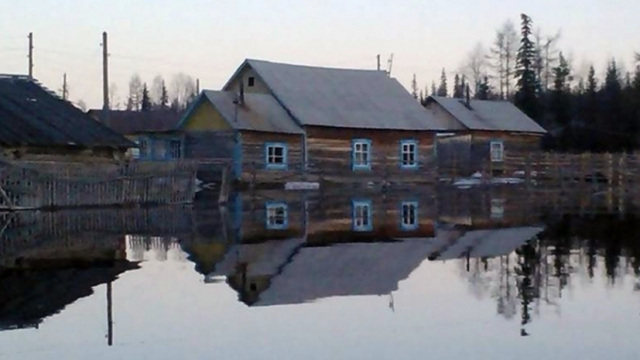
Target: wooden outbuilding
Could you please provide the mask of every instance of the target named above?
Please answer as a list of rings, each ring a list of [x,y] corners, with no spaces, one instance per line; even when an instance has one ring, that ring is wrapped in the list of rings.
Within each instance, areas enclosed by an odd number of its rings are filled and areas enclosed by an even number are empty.
[[[120,161],[129,148],[136,147],[133,143],[92,118],[69,102],[63,100],[43,87],[39,83],[24,76],[0,75],[0,144],[5,160],[70,161],[92,162],[101,161]]]
[[[542,138],[548,133],[542,127],[511,103],[506,101],[487,101],[467,99],[436,97],[429,97],[426,101],[426,107],[432,116],[445,123],[449,131],[440,134],[437,138],[437,152],[438,164],[441,169],[447,169],[455,167],[460,175],[466,175],[489,168],[500,171],[508,157],[526,157],[529,153],[541,151]]]

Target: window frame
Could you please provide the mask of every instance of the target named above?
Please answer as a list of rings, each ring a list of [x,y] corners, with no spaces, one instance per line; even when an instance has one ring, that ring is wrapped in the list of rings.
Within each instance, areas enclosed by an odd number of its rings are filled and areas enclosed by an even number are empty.
[[[406,139],[400,141],[399,157],[400,167],[403,169],[417,169],[419,164],[419,152],[418,141],[414,139]],[[405,164],[404,158],[405,152],[405,146],[413,146],[413,162],[409,164]]]
[[[419,216],[419,201],[402,201],[400,207],[400,226],[401,230],[406,231],[414,231],[418,229],[420,225]],[[413,220],[414,220],[412,224],[405,223],[405,208],[409,208],[414,207],[414,215]]]
[[[288,229],[288,214],[289,216],[288,208],[288,204],[284,202],[277,202],[267,202],[265,205],[265,226],[267,230],[284,230]],[[270,216],[270,211],[276,211],[279,209],[283,209],[283,219],[282,224],[277,224],[277,214],[274,214],[274,216]],[[276,221],[272,221],[273,218]]]
[[[369,232],[373,230],[373,211],[372,204],[371,200],[352,200],[352,230],[355,232]],[[357,217],[358,208],[367,209],[366,217],[365,219],[364,213],[361,219],[358,215]],[[361,224],[358,224],[358,220],[361,220]]]
[[[266,142],[264,146],[264,154],[265,168],[271,170],[288,170],[288,144],[281,142]],[[283,162],[281,163],[269,163],[270,158],[269,149],[272,148],[283,148],[283,156],[282,154]],[[274,153],[273,157],[275,160],[276,156]]]
[[[167,140],[165,145],[166,147],[165,151],[167,160],[168,159],[178,159],[182,158],[183,147],[182,146],[182,141],[179,139],[171,139]],[[172,148],[172,144],[177,144],[177,148]]]
[[[351,149],[352,167],[352,171],[371,171],[372,153],[372,142],[370,139],[366,139],[362,138],[363,139],[353,139]],[[364,145],[368,146],[366,152],[362,151],[363,154],[366,154],[366,164],[356,164],[356,148],[359,144],[360,146]]]
[[[499,163],[504,162],[505,149],[504,142],[501,140],[494,140],[490,141],[489,153],[491,162],[495,163]],[[495,146],[498,145],[500,149],[499,151],[500,157],[494,157],[494,146]]]
[[[140,137],[142,138],[138,138],[137,142],[139,150],[139,154],[137,158],[137,159],[144,160],[149,159],[151,156],[151,149],[150,147],[151,143],[150,139],[145,137]]]

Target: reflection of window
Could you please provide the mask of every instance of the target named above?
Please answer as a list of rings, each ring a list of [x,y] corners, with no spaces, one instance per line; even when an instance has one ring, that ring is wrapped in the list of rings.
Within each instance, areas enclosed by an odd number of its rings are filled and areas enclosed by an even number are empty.
[[[413,168],[417,167],[417,142],[413,140],[402,140],[401,143],[401,168]]]
[[[504,143],[501,141],[492,141],[490,144],[490,153],[491,161],[494,162],[502,162],[504,159]]]
[[[417,229],[419,224],[418,219],[418,202],[403,202],[401,208],[401,228],[408,231]]]
[[[287,204],[283,203],[267,203],[266,208],[266,225],[267,229],[276,230],[280,230],[288,228],[288,209]]]
[[[503,199],[492,199],[491,202],[491,218],[494,219],[502,219],[504,216],[504,212],[505,200]]]
[[[352,215],[352,226],[354,231],[372,231],[372,216],[371,201],[354,201],[352,207],[353,214]]]
[[[148,140],[144,139],[139,139],[138,142],[139,150],[139,154],[138,158],[143,159],[145,159],[149,157],[149,144]]]
[[[182,145],[180,140],[170,140],[168,143],[167,152],[168,158],[173,159],[177,159],[182,157],[181,150],[182,152]]]
[[[265,146],[265,157],[266,167],[269,169],[287,169],[287,148],[286,144],[282,143],[266,143]]]
[[[367,139],[357,139],[352,142],[352,165],[353,170],[371,170],[371,141]]]

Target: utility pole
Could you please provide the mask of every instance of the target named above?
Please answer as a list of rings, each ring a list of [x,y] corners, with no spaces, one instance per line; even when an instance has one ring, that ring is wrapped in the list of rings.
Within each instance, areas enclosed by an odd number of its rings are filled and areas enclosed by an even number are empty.
[[[64,101],[68,100],[68,94],[67,79],[67,75],[68,74],[64,73],[63,78],[62,97]]]
[[[388,70],[387,72],[389,77],[391,77],[391,74],[393,66],[393,62],[394,54],[392,53],[389,58],[388,63]]]
[[[108,346],[113,346],[113,310],[112,287],[112,283],[111,281],[107,283],[107,342]]]
[[[28,73],[29,79],[33,79],[33,66],[34,68],[33,61],[33,34],[31,31],[28,36],[29,42],[28,56],[29,62],[29,68]]]
[[[109,57],[108,48],[108,36],[106,30],[103,34],[103,39],[102,43],[103,51],[103,103],[102,120],[104,124],[109,125],[109,93],[108,62],[108,55]]]
[[[379,53],[377,56],[377,71],[380,71],[381,69],[381,56]]]

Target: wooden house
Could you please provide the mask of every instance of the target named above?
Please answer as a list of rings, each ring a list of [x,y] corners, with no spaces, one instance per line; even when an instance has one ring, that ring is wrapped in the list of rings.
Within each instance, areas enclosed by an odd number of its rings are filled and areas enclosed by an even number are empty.
[[[488,168],[501,170],[507,157],[525,157],[528,153],[540,151],[542,139],[546,133],[544,129],[511,103],[504,101],[490,101],[437,97],[429,97],[426,101],[426,107],[432,116],[447,124],[448,131],[437,137],[437,149],[438,165],[442,168],[454,166],[468,174]]]
[[[274,180],[274,174],[299,175],[302,179],[318,178],[329,181],[371,181],[426,182],[435,168],[432,159],[435,132],[449,130],[445,124],[423,109],[398,82],[380,71],[325,68],[277,63],[255,60],[246,60],[222,89],[227,93],[224,103],[228,109],[221,122],[214,109],[222,113],[221,106],[215,107],[210,99],[211,93],[203,93],[195,107],[188,112],[180,127],[189,134],[205,131],[221,134],[227,132],[233,139],[235,152],[233,158],[236,178],[245,179],[249,174],[258,181]],[[275,118],[254,122],[252,129],[259,123],[267,127],[254,132],[252,137],[238,136],[239,131],[254,130],[241,128],[241,120],[234,126],[229,126],[243,110],[242,97],[247,111],[254,111],[263,118],[269,114]],[[258,99],[269,104],[268,112],[252,106]],[[258,152],[248,153],[246,142]],[[274,123],[287,126],[280,126],[276,132],[273,128]],[[269,171],[257,172],[255,167]],[[289,134],[286,139],[282,138],[283,133]]]
[[[94,162],[121,160],[128,149],[136,146],[132,142],[96,121],[70,103],[59,98],[34,81],[24,76],[10,76],[0,75],[0,142],[3,157],[10,160],[75,161]]]
[[[256,179],[265,182],[273,182],[284,181],[304,171],[303,154],[303,132],[277,100],[268,94],[248,93],[237,93],[204,90],[184,117],[179,128],[185,132],[185,157],[202,160],[206,164],[207,159],[225,160],[232,164],[232,168],[235,179],[246,182]]]
[[[145,111],[111,110],[109,114],[108,127],[137,144],[136,148],[131,148],[128,154],[130,158],[151,161],[163,161],[183,158],[184,137],[182,133],[177,130],[177,126],[182,114],[172,111]],[[102,110],[91,110],[87,113],[102,123]]]

